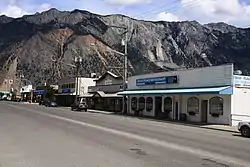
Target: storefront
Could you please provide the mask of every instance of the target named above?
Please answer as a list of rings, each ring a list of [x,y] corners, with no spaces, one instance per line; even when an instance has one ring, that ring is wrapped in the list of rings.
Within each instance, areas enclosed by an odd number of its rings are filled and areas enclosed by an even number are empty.
[[[123,87],[123,79],[122,77],[108,71],[107,72],[102,75],[102,76],[95,80],[96,84],[95,86],[90,86],[88,89],[88,93],[93,95],[92,97],[93,107],[91,108],[98,110],[110,111],[117,112],[121,112],[122,110],[122,98],[123,96],[116,94],[121,91]]]
[[[250,89],[246,88],[240,88],[234,83],[238,83],[235,77],[232,63],[225,65],[177,71],[165,72],[135,76],[130,77],[128,80],[128,90],[118,94],[128,96],[128,109],[129,114],[137,114],[154,117],[160,119],[181,120],[185,120],[192,122],[223,124],[235,125],[242,120],[248,120],[250,117],[250,113],[245,108],[242,112],[241,102],[240,102],[243,97],[245,99],[250,97]],[[244,107],[249,108],[250,104],[246,102]],[[240,114],[242,117],[238,118]]]
[[[43,101],[45,97],[44,98],[45,94],[45,90],[38,89],[33,92],[34,96],[33,98],[33,102],[38,103],[39,101]]]
[[[81,97],[87,94],[88,94],[88,87],[90,86],[94,86],[95,84],[95,78],[89,78],[79,77],[78,79],[76,78],[65,78],[60,81],[59,84],[58,94],[56,94],[56,97],[58,105],[63,106],[69,106],[72,104],[73,104],[76,99],[76,95],[78,95],[78,97]]]
[[[31,100],[32,98],[31,94],[33,86],[32,88],[32,85],[26,85],[28,86],[23,86],[20,91],[21,95],[21,100],[27,102]]]

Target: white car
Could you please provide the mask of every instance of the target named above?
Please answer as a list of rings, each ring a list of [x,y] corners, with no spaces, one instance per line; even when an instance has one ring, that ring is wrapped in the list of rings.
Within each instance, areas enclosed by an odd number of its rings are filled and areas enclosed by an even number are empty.
[[[246,137],[250,137],[250,122],[239,122],[238,125],[238,129],[241,133],[242,136]]]

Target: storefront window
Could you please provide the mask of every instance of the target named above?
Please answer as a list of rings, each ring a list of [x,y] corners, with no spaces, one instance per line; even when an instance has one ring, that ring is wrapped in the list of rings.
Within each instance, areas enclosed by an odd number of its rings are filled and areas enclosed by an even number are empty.
[[[144,110],[145,108],[145,98],[144,97],[140,97],[139,100],[139,110]]]
[[[188,99],[187,104],[187,112],[190,113],[198,114],[199,112],[199,99],[195,97],[192,97]]]
[[[217,115],[223,115],[223,99],[219,97],[214,97],[210,99],[210,104],[209,102],[210,108],[209,106],[210,110],[210,114],[212,115],[216,114]]]
[[[133,110],[137,110],[138,99],[135,97],[134,96],[131,100],[131,109]]]
[[[146,111],[150,112],[151,111],[153,110],[153,98],[151,97],[147,97],[146,102]]]
[[[167,96],[164,100],[164,112],[172,112],[172,98],[168,97]]]

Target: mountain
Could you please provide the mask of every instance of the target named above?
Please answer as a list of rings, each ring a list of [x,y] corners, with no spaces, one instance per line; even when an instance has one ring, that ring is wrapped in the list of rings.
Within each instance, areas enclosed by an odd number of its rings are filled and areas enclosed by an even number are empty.
[[[57,83],[60,78],[67,76],[74,76],[75,70],[64,63],[73,63],[74,56],[82,56],[83,60],[82,66],[80,70],[81,75],[86,76],[93,72],[101,74],[108,70],[112,71],[117,74],[122,74],[122,68],[110,68],[113,67],[122,67],[123,57],[110,50],[116,50],[120,52],[124,52],[124,48],[121,44],[124,30],[120,28],[111,28],[110,25],[128,27],[128,49],[129,75],[139,74],[159,71],[160,70],[174,70],[182,68],[193,68],[211,65],[216,65],[234,62],[237,69],[241,69],[247,75],[250,71],[250,29],[245,29],[239,28],[223,23],[214,23],[202,25],[195,21],[171,22],[153,22],[133,19],[123,15],[109,15],[103,16],[80,10],[68,11],[59,11],[54,8],[44,12],[28,15],[16,19],[5,16],[0,16],[0,85],[6,77],[15,79],[22,72],[26,78],[36,85],[45,83]],[[52,57],[56,62],[52,61]]]

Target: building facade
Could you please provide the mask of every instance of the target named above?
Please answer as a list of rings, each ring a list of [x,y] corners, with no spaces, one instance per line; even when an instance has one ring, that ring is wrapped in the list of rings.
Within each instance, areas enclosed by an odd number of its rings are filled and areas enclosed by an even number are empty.
[[[76,95],[76,94],[79,96],[87,96],[88,94],[88,90],[89,86],[95,86],[95,78],[89,78],[79,77],[78,79],[76,78],[68,78],[62,79],[59,83],[57,98],[57,101],[58,105],[65,106],[69,106],[75,101]]]
[[[21,87],[20,92],[22,101],[26,101],[26,102],[32,99],[31,95],[32,97],[32,94],[31,93],[33,89],[33,86],[31,85],[28,85]]]
[[[122,91],[123,87],[123,78],[112,73],[108,71],[107,72],[97,79],[95,80],[96,84],[95,86],[90,86],[88,90],[88,93],[92,94],[93,105],[92,107],[93,109],[109,111],[113,111],[118,112],[122,110],[122,96],[117,94],[118,92]]]
[[[250,85],[250,82],[247,82],[250,77],[234,75],[234,71],[233,64],[229,64],[225,65],[177,71],[165,72],[128,77],[128,90],[118,94],[128,96],[128,114],[141,114],[147,116],[155,117],[160,119],[181,120],[186,120],[192,122],[211,123],[218,124],[235,125],[242,120],[250,120],[250,112],[246,109],[250,107],[250,103],[245,102],[243,106],[243,101],[249,99],[250,95],[250,89],[246,85]],[[240,87],[241,84],[245,85]]]

